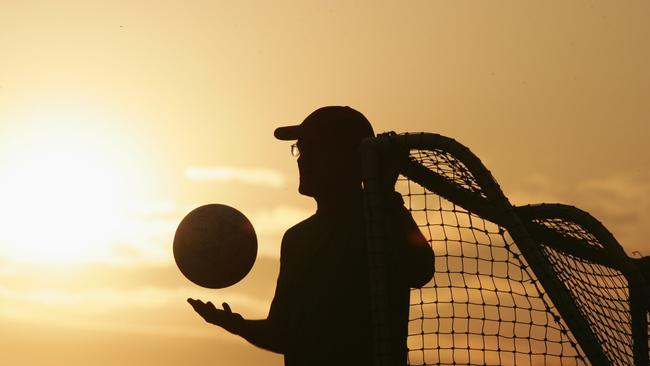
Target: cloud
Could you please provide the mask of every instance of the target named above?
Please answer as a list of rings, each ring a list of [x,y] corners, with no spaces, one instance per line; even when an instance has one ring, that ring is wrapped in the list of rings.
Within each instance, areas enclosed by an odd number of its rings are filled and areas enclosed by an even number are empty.
[[[264,168],[253,168],[221,167],[199,167],[191,166],[186,169],[185,173],[185,177],[191,181],[204,182],[208,181],[229,182],[238,182],[253,185],[263,186],[273,188],[284,188],[286,179],[283,174],[275,170]]]
[[[23,290],[0,286],[0,301],[3,305],[0,309],[0,321],[10,321],[17,324],[34,324],[92,330],[105,330],[132,333],[208,336],[212,335],[214,329],[207,327],[191,310],[186,301],[188,297],[199,298],[205,301],[211,300],[218,304],[222,301],[227,301],[236,312],[259,318],[263,317],[268,311],[270,300],[262,299],[237,291],[230,291],[225,297],[223,293],[216,300],[214,291],[193,286],[169,288],[152,287],[148,286],[135,289],[113,289],[107,288],[82,291],[70,291],[63,289],[44,289]]]
[[[46,290],[70,292],[88,293],[100,289],[107,289],[113,291],[135,291],[145,288],[158,288],[169,290],[190,286],[195,289],[201,289],[191,283],[182,275],[170,253],[167,263],[161,264],[146,263],[122,265],[107,263],[88,263],[62,266],[54,264],[32,263],[18,263],[8,264],[3,272],[0,272],[0,288],[8,288],[28,292]],[[239,284],[219,291],[224,294],[239,293],[265,301],[270,299],[273,294],[273,287],[279,271],[279,259],[268,256],[258,256],[251,271]]]
[[[155,216],[163,217],[175,214],[177,207],[175,202],[168,199],[162,200],[156,200],[144,202],[138,204],[133,206],[132,211],[139,215],[147,217]]]
[[[184,299],[189,295],[197,297],[207,297],[212,295],[211,290],[201,289],[195,286],[167,288],[149,286],[131,289],[112,289],[108,288],[82,291],[69,291],[62,289],[47,289],[21,290],[4,287],[0,287],[0,298],[8,302],[14,301],[39,305],[58,307],[73,307],[80,311],[87,313],[95,313],[121,309],[145,308],[146,309],[159,308]],[[246,308],[263,311],[268,309],[268,302],[250,295],[239,292],[230,292],[229,301],[238,304],[245,304]]]
[[[170,251],[176,229],[182,218],[192,208],[176,207],[173,212],[165,217],[155,216],[139,218],[137,228],[131,231],[129,236],[125,237],[120,241],[111,244],[111,261],[118,264],[153,263],[165,263],[170,257]],[[313,214],[313,210],[301,206],[285,205],[274,206],[245,210],[247,216],[251,222],[258,237],[259,255],[274,257],[279,256],[280,241],[284,231]]]
[[[13,270],[0,276],[0,323],[20,329],[27,329],[32,326],[59,331],[64,328],[97,332],[116,332],[127,334],[156,335],[210,338],[216,336],[232,340],[233,338],[225,332],[216,332],[214,327],[207,326],[191,309],[185,300],[189,297],[212,301],[218,306],[226,300],[235,311],[251,318],[264,318],[268,312],[279,264],[266,258],[258,258],[254,268],[247,277],[235,286],[219,290],[205,289],[194,285],[184,278],[172,262],[167,266],[119,266],[106,264],[99,266],[84,264],[77,268],[66,266],[28,264],[24,266],[14,265]]]

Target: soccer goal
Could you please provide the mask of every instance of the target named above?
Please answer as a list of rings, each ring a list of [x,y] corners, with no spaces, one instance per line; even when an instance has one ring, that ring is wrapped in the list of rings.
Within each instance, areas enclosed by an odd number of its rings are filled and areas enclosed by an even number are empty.
[[[389,365],[390,355],[385,280],[389,274],[384,256],[387,244],[386,219],[382,214],[387,194],[384,182],[386,169],[397,169],[400,174],[395,187],[437,256],[434,279],[423,288],[411,290],[408,338],[408,365],[650,365],[648,352],[650,286],[638,266],[640,261],[630,258],[603,225],[587,213],[571,206],[556,204],[542,204],[517,207],[512,206],[490,173],[476,156],[455,140],[436,134],[398,134],[389,133],[365,141],[362,148],[373,309],[375,360],[377,366]]]

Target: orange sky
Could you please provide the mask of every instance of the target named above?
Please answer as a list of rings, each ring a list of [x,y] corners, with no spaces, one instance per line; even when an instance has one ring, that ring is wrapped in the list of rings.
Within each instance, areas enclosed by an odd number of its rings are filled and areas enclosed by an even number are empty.
[[[588,210],[608,227],[630,254],[635,250],[650,256],[650,192],[649,151],[650,87],[650,5],[645,1],[548,1],[542,2],[488,1],[272,1],[6,1],[0,2],[0,229],[0,340],[3,365],[170,365],[200,363],[281,365],[281,359],[203,324],[184,301],[187,296],[230,302],[235,310],[252,317],[265,317],[275,284],[279,240],[284,230],[311,213],[315,205],[296,191],[297,171],[287,143],[273,140],[272,131],[278,125],[298,122],[319,106],[334,104],[354,106],[372,120],[376,131],[435,132],[450,136],[471,148],[489,168],[513,203],[562,202]],[[212,201],[237,206],[252,220],[260,238],[260,254],[252,273],[240,283],[226,290],[201,290],[184,279],[174,266],[170,251],[174,228],[189,209]]]

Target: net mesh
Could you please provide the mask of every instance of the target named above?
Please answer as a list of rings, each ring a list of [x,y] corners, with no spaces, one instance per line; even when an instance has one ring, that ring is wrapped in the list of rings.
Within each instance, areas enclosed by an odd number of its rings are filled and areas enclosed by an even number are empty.
[[[544,254],[550,263],[555,273],[570,291],[574,302],[589,325],[602,347],[611,365],[628,365],[634,363],[632,330],[631,322],[629,284],[623,273],[618,270],[598,264],[593,263],[578,257],[558,251],[547,245],[542,245]],[[603,248],[603,244],[599,242],[595,236],[579,224],[558,219],[533,220],[567,237],[577,239],[592,246]]]
[[[458,187],[463,188],[484,198],[487,197],[483,190],[467,167],[450,153],[440,149],[434,149],[430,150],[423,150],[411,151],[416,154],[411,156],[423,166],[452,182]]]
[[[589,364],[581,349],[547,296],[507,231],[503,228],[466,210],[401,175],[395,188],[403,195],[405,204],[436,254],[436,271],[432,281],[420,289],[413,289],[411,293],[408,344],[408,361],[410,365],[578,365]],[[447,152],[440,150],[411,150],[411,158],[454,184],[482,197],[486,196],[465,165]]]

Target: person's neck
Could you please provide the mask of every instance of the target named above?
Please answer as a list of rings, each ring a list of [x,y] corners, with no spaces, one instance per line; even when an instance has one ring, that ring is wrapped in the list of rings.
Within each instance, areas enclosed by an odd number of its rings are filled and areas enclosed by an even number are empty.
[[[361,188],[353,188],[345,190],[333,191],[314,197],[317,203],[317,212],[323,214],[337,213],[338,214],[355,209],[361,208],[363,197],[363,192]]]

